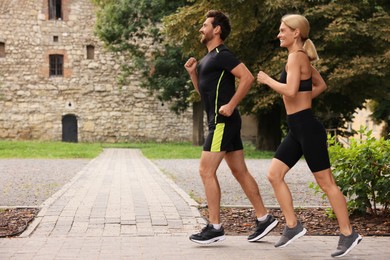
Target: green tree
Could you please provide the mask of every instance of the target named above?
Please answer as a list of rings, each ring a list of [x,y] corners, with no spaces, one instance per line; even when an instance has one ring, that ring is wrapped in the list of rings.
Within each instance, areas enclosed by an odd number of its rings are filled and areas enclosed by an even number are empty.
[[[385,139],[390,139],[390,99],[387,95],[387,97],[378,98],[374,100],[370,100],[368,104],[368,108],[372,111],[372,118],[374,122],[380,124],[378,123],[384,122],[384,126],[382,130],[381,136]]]
[[[182,46],[185,55],[193,55],[200,57],[204,52],[198,42],[198,29],[204,18],[204,13],[211,8],[220,9],[230,14],[232,22],[233,32],[226,43],[255,74],[261,68],[277,78],[286,59],[287,52],[278,47],[280,42],[276,39],[281,17],[287,13],[299,13],[305,15],[311,23],[311,38],[316,45],[321,59],[316,65],[328,84],[328,90],[315,101],[314,108],[327,128],[339,128],[352,118],[355,109],[362,106],[366,99],[374,99],[378,97],[386,97],[389,92],[389,68],[390,64],[389,29],[389,5],[387,1],[353,0],[292,1],[286,6],[285,1],[275,0],[256,1],[250,0],[233,2],[220,0],[210,1],[201,0],[195,1],[193,5],[182,8],[176,13],[164,18],[164,24],[166,28],[168,37],[173,43]],[[254,86],[241,106],[244,112],[255,114],[259,123],[257,148],[269,150],[274,150],[280,142],[281,134],[280,120],[284,113],[280,95],[263,86]]]
[[[342,1],[327,1],[327,3],[305,11],[311,21],[315,31],[313,37],[322,58],[319,63],[322,73],[326,78],[330,89],[322,96],[317,105],[317,112],[324,120],[328,128],[340,128],[346,121],[350,121],[356,108],[361,108],[367,99],[383,99],[390,103],[390,86],[389,82],[390,56],[390,18],[389,14],[390,6],[388,1],[370,1],[366,0],[356,1],[346,0]]]
[[[140,73],[142,80],[142,87],[150,90],[150,94],[156,95],[161,102],[169,101],[171,105],[170,109],[178,114],[184,111],[188,108],[189,104],[193,103],[193,116],[194,120],[193,129],[193,143],[199,145],[203,143],[203,111],[198,99],[194,95],[192,86],[189,84],[187,75],[183,71],[184,57],[179,46],[169,45],[165,44],[161,32],[161,18],[166,15],[174,12],[177,8],[186,4],[185,0],[180,1],[170,0],[124,0],[120,1],[110,0],[93,0],[99,6],[96,28],[96,32],[99,37],[107,46],[111,50],[125,57],[126,63],[122,65],[122,73],[119,80],[120,84],[127,84],[131,75],[135,73]]]
[[[182,66],[184,62],[189,56],[202,57],[205,53],[205,48],[199,42],[199,29],[204,19],[204,14],[210,9],[220,9],[228,13],[231,18],[233,30],[225,44],[255,73],[261,68],[277,78],[286,59],[287,52],[279,47],[279,42],[276,37],[281,17],[287,13],[301,13],[309,19],[312,28],[310,37],[316,45],[321,59],[316,65],[328,84],[328,90],[315,101],[314,109],[328,128],[339,128],[347,121],[351,120],[354,110],[362,105],[366,99],[380,99],[389,100],[389,75],[390,57],[389,16],[390,4],[385,0],[328,0],[290,1],[288,5],[283,0],[243,0],[235,1],[213,0],[171,1],[155,0],[120,0],[95,0],[102,8],[98,15],[97,34],[113,51],[119,51],[131,61],[133,66],[124,66],[122,79],[126,79],[134,67],[141,71],[146,80],[144,84],[162,100],[174,99],[173,109],[179,112],[187,108],[192,88]],[[256,115],[259,124],[257,148],[265,150],[274,150],[281,141],[281,117],[285,114],[280,95],[266,87],[255,85],[241,106],[243,112]],[[142,45],[144,39],[153,39],[161,48],[154,44]],[[159,22],[163,18],[164,28]],[[163,28],[164,35],[160,35]]]
[[[200,58],[205,54],[206,50],[199,42],[199,29],[205,18],[204,16],[207,11],[211,9],[219,9],[229,14],[232,25],[232,32],[225,43],[254,73],[259,69],[260,65],[265,69],[264,65],[266,61],[270,60],[274,54],[278,55],[281,53],[275,52],[276,48],[275,41],[280,19],[287,11],[285,3],[281,1],[258,1],[254,0],[240,1],[225,1],[221,0],[211,1],[202,0],[194,1],[193,5],[182,8],[174,14],[164,18],[164,25],[166,29],[166,34],[171,43],[181,46],[185,55]],[[253,86],[251,91],[241,105],[242,111],[249,114],[255,114],[258,122],[257,148],[264,150],[274,150],[280,142],[281,136],[280,121],[281,123],[281,100],[278,94],[264,87],[257,87]],[[275,63],[269,63],[268,70],[271,70],[269,66],[274,66],[273,71],[277,71],[279,61]],[[300,1],[293,1],[292,6],[300,5]]]
[[[113,0],[92,0],[99,6],[98,15],[96,26],[96,32],[98,36],[106,45],[111,51],[116,52],[125,57],[126,63],[122,65],[122,74],[120,78],[120,84],[127,84],[129,81],[129,76],[136,72],[141,74],[143,81],[142,86],[148,89],[162,101],[172,101],[172,110],[179,113],[185,110],[188,106],[188,99],[191,90],[186,85],[187,79],[181,72],[183,59],[180,48],[164,45],[161,33],[161,18],[173,12],[180,6],[185,5],[185,0],[180,1],[170,0],[123,0],[119,1]]]

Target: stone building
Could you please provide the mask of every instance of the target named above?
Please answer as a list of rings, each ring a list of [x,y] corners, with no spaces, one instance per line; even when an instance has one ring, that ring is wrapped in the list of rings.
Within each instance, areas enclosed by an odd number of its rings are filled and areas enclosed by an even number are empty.
[[[367,101],[364,105],[364,108],[360,109],[356,109],[353,121],[347,124],[348,130],[353,131],[351,130],[357,131],[362,127],[366,127],[367,131],[372,131],[372,135],[371,136],[376,138],[377,139],[381,138],[382,131],[384,126],[385,126],[384,122],[378,124],[373,121],[371,117],[372,112],[367,108],[366,109]],[[356,133],[353,137],[356,139],[364,139],[364,138],[360,133]]]
[[[190,141],[192,136],[192,112],[188,111],[178,117],[168,109],[169,104],[164,105],[140,86],[139,78],[134,75],[129,86],[120,87],[117,83],[121,62],[132,62],[121,59],[104,49],[102,43],[93,33],[95,20],[95,8],[90,0],[0,0],[0,139],[99,142],[116,142],[141,140],[168,141]]]

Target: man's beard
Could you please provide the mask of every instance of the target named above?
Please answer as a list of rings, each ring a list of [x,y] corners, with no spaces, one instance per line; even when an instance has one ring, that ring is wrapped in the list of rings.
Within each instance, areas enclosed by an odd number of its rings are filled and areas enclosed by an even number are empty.
[[[205,45],[212,39],[206,35],[202,35],[201,39],[201,43]]]

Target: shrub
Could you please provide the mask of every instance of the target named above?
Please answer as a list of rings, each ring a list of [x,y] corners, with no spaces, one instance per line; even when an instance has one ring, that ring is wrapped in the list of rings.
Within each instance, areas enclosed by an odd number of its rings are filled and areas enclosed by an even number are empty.
[[[333,137],[328,137],[329,145],[329,153],[334,177],[343,194],[347,197],[349,211],[364,213],[368,210],[371,214],[378,215],[379,207],[383,208],[386,212],[390,203],[390,141],[383,138],[377,139],[371,136],[372,131],[367,131],[366,128],[361,128],[358,132],[365,137],[364,140],[357,140],[350,138],[350,147],[344,147]],[[318,186],[310,185],[310,187],[318,191]]]

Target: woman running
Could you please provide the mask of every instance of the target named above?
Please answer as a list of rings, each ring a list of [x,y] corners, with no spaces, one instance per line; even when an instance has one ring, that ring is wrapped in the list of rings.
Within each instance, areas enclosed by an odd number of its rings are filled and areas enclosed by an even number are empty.
[[[287,122],[289,129],[288,135],[282,142],[278,148],[273,159],[268,173],[268,177],[286,220],[286,225],[280,239],[274,247],[284,247],[305,234],[306,230],[298,219],[294,211],[291,193],[284,179],[287,173],[303,155],[318,184],[327,196],[337,218],[340,229],[340,236],[337,250],[330,255],[334,257],[341,257],[345,255],[363,239],[351,226],[347,208],[346,200],[339,188],[336,184],[330,168],[330,162],[327,147],[327,135],[324,127],[314,116],[312,110],[312,99],[316,97],[326,89],[326,84],[317,70],[311,65],[311,61],[319,60],[314,44],[309,38],[309,32],[310,28],[308,20],[303,15],[291,14],[282,17],[278,37],[281,47],[287,48],[289,54],[279,82],[273,79],[261,70],[257,76],[258,82],[265,84],[282,95],[287,115]]]

